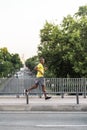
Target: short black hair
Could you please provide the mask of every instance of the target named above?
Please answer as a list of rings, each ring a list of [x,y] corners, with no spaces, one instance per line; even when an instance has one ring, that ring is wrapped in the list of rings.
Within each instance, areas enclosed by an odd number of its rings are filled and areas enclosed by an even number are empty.
[[[41,61],[45,58],[42,57],[40,57],[40,61]]]

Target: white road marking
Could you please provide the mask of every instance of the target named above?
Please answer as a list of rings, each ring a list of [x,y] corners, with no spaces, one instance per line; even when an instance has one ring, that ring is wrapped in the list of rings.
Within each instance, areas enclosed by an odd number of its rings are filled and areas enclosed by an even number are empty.
[[[36,125],[36,127],[87,127],[87,125]]]

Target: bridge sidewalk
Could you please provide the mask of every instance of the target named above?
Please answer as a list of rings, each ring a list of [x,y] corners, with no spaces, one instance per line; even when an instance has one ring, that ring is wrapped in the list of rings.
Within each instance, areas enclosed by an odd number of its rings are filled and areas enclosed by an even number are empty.
[[[29,104],[26,104],[26,97],[22,95],[18,98],[15,96],[0,96],[0,111],[87,111],[87,98],[82,97],[84,96],[79,96],[79,104],[77,104],[76,96],[64,96],[64,98],[61,98],[61,96],[52,96],[52,98],[48,100],[45,100],[44,97],[40,98],[37,96],[29,96]]]

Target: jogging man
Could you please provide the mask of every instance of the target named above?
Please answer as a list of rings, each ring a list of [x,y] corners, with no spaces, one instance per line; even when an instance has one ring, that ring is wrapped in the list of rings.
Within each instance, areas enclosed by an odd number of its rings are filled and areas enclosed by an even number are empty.
[[[34,68],[37,72],[36,78],[34,86],[33,86],[30,88],[25,90],[25,92],[26,94],[32,90],[32,89],[36,89],[39,85],[42,87],[42,90],[44,94],[45,98],[45,100],[52,98],[48,96],[47,97],[46,90],[46,89],[44,81],[44,71],[48,68],[44,67],[44,65],[45,61],[43,57],[41,57],[40,60],[39,64]]]

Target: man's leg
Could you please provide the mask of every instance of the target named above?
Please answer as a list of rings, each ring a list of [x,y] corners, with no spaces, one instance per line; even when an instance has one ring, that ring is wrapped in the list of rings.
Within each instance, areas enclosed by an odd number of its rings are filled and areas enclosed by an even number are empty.
[[[25,93],[27,93],[34,89],[36,89],[38,86],[39,82],[38,78],[36,79],[35,80],[35,85],[34,85],[31,87],[25,90]]]
[[[45,100],[50,99],[52,97],[48,97],[46,93],[46,88],[43,84],[42,86],[42,90],[44,94],[45,98]]]
[[[37,88],[39,86],[36,84],[31,87],[27,89],[26,88],[26,92],[28,92],[32,90]]]
[[[47,96],[46,91],[46,88],[43,84],[42,89],[42,90],[46,99]]]

